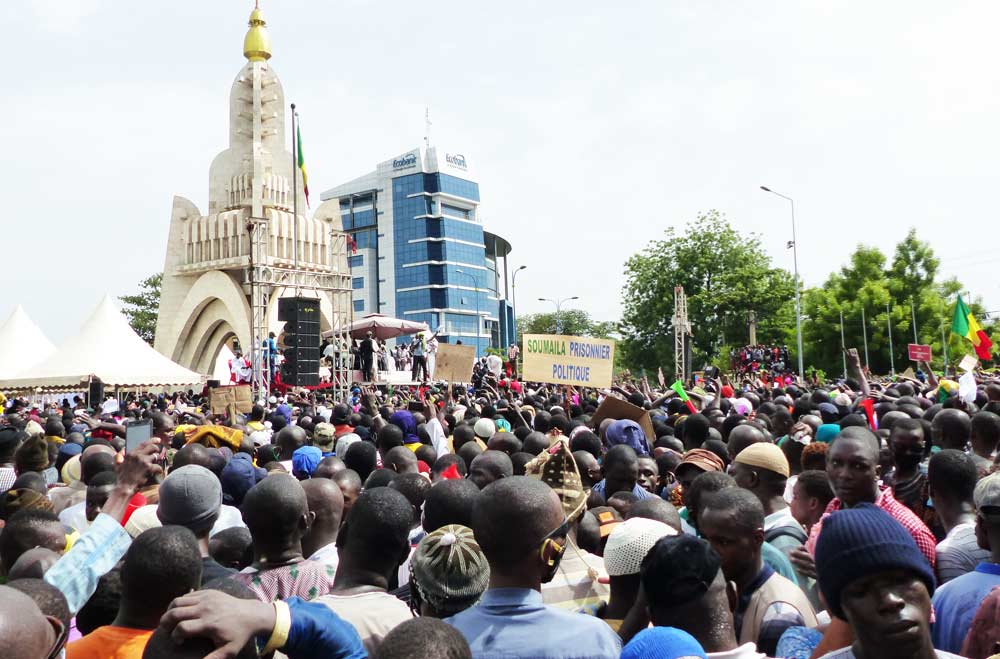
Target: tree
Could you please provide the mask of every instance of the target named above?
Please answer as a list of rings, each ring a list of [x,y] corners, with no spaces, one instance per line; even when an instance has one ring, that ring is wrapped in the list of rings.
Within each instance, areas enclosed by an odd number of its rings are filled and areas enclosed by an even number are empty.
[[[612,322],[592,320],[588,312],[578,309],[561,310],[558,315],[560,333],[569,336],[589,336],[599,338],[611,338],[616,325]],[[517,318],[517,330],[519,339],[524,334],[557,334],[557,317],[556,313],[525,314]]]
[[[896,247],[891,263],[878,248],[859,245],[851,256],[848,264],[829,277],[823,286],[806,291],[804,298],[804,330],[806,362],[834,374],[842,373],[843,366],[841,351],[841,317],[843,317],[843,342],[846,347],[857,347],[861,352],[867,337],[870,371],[887,374],[893,366],[898,372],[915,365],[908,360],[907,344],[914,341],[914,317],[917,325],[917,343],[932,345],[933,366],[943,367],[943,349],[947,346],[950,364],[954,365],[962,356],[971,352],[968,342],[951,335],[950,330],[956,295],[964,288],[955,278],[937,281],[939,262],[929,244],[920,240],[912,229]],[[990,335],[997,333],[996,324],[988,325],[980,302],[967,299],[970,308]],[[891,332],[892,356],[890,360],[890,325]],[[862,308],[865,322],[862,326]]]
[[[773,267],[757,236],[742,234],[733,229],[723,215],[713,210],[699,216],[682,230],[668,227],[662,240],[653,241],[641,252],[632,256],[625,264],[627,281],[623,289],[622,351],[626,363],[632,367],[653,369],[673,364],[674,352],[673,322],[675,286],[683,286],[688,299],[688,313],[693,331],[693,358],[696,363],[720,358],[724,345],[745,345],[749,340],[748,323],[751,310],[756,317],[758,342],[793,345],[789,338],[794,336],[794,278],[787,271]]]
[[[125,304],[123,311],[134,331],[150,345],[154,343],[156,325],[158,319],[162,273],[157,273],[146,278],[139,283],[139,293],[132,295],[120,296],[119,300]]]

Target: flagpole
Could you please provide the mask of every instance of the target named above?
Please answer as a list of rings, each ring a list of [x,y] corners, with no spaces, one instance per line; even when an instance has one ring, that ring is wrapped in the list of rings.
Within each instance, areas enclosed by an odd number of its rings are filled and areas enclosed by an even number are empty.
[[[844,323],[843,312],[841,309],[840,314],[840,326],[841,342],[844,378],[846,380],[847,378],[846,351],[845,339],[844,330]]]
[[[891,315],[890,304],[887,302],[887,321],[889,345],[890,367],[890,374],[895,376],[893,349],[893,343],[891,323]]]
[[[293,268],[297,271],[299,266],[298,259],[298,238],[297,195],[298,191],[297,180],[298,179],[297,172],[298,168],[297,157],[297,145],[296,118],[297,114],[295,110],[296,106],[292,102],[291,107],[292,115],[291,119],[292,125],[292,140],[293,144],[292,153],[293,185]],[[296,282],[298,281],[296,276]]]
[[[911,295],[911,314],[913,323],[914,343],[919,344],[917,328],[917,324],[915,312],[915,308],[913,298]]]
[[[867,337],[867,328],[866,324],[864,306],[861,307],[861,312],[863,335],[865,358],[865,367],[868,368],[870,367],[868,350]]]

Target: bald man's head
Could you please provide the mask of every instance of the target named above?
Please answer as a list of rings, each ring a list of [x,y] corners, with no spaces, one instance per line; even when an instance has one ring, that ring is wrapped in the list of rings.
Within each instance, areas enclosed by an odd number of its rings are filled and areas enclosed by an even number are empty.
[[[539,480],[524,476],[512,476],[495,482],[483,489],[475,504],[473,515],[475,537],[487,558],[492,569],[502,572],[519,564],[530,555],[536,555],[544,538],[564,521],[565,516],[559,499],[551,488]]]
[[[35,659],[50,656],[58,637],[55,625],[41,611],[31,597],[13,588],[6,586],[0,586],[0,645],[3,649],[3,656],[8,659]]]

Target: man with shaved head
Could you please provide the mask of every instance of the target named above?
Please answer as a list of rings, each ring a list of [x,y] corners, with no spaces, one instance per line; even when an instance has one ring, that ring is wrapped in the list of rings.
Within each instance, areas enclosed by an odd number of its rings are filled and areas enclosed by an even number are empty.
[[[87,482],[81,477],[65,486],[51,489],[48,494],[53,504],[53,511],[58,515],[65,509],[84,501],[86,497]],[[97,454],[103,453],[114,456],[115,452],[111,447],[98,444],[87,446],[82,452],[79,458],[81,476],[84,470],[83,465]]]
[[[403,446],[398,446],[389,450],[385,455],[383,459],[385,468],[393,471],[398,474],[415,473],[419,473],[416,455],[409,449]]]
[[[513,475],[513,465],[509,457],[504,453],[494,450],[487,450],[474,458],[470,464],[468,478],[481,489],[496,481]]]
[[[297,479],[288,474],[272,474],[253,487],[247,494],[242,507],[244,519],[253,539],[254,561],[248,569],[232,577],[248,586],[263,602],[297,596],[307,600],[330,591],[336,571],[324,563],[306,560],[301,540],[309,531],[311,519],[305,492]]]
[[[736,426],[730,433],[727,444],[727,451],[729,455],[729,462],[732,463],[739,454],[746,448],[754,443],[767,441],[767,438],[762,430],[757,426],[751,423],[747,423]]]
[[[308,559],[326,564],[336,570],[339,560],[336,545],[336,541],[344,510],[344,498],[340,487],[330,479],[322,478],[314,478],[300,483],[305,493],[310,516],[312,520],[309,530],[302,539],[303,552]]]
[[[551,488],[540,480],[524,476],[512,476],[495,482],[484,488],[475,504],[473,518],[475,538],[490,564],[490,585],[479,604],[445,620],[460,631],[469,643],[473,657],[504,656],[557,656],[565,659],[618,656],[621,649],[620,639],[605,622],[597,618],[544,605],[540,585],[551,580],[557,570],[567,543],[569,524],[559,498]]]
[[[0,647],[6,659],[35,659],[57,656],[66,640],[58,621],[46,617],[28,595],[7,586],[0,586]]]

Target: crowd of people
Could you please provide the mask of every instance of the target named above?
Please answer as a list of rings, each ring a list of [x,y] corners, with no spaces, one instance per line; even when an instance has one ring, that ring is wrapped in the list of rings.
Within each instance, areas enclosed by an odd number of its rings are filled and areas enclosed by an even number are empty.
[[[770,374],[775,377],[790,375],[792,370],[789,360],[789,351],[787,346],[770,346],[760,344],[744,346],[740,348],[731,350],[730,355],[731,368],[734,373],[742,375],[749,374]]]
[[[982,376],[971,393],[947,380],[869,382],[852,353],[849,378],[836,383],[759,386],[740,378],[711,378],[683,400],[673,388],[652,389],[645,379],[601,390],[523,383],[499,387],[491,364],[483,364],[475,387],[440,384],[389,391],[359,387],[344,401],[306,390],[258,402],[246,416],[210,415],[204,394],[133,395],[108,415],[78,399],[43,406],[12,398],[0,423],[0,646],[8,659],[286,656],[292,659],[376,657],[623,659],[989,657],[1000,651],[1000,476],[994,472],[1000,432],[1000,383]],[[153,438],[136,446],[126,442],[131,421],[150,419]]]

